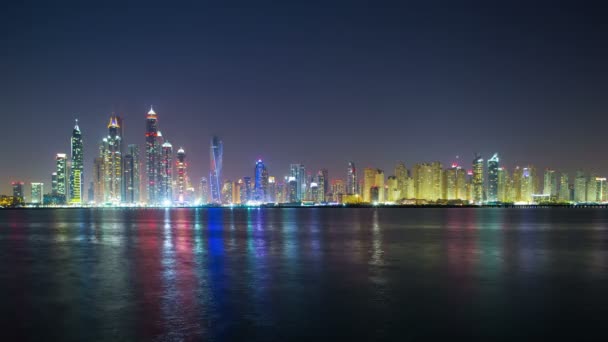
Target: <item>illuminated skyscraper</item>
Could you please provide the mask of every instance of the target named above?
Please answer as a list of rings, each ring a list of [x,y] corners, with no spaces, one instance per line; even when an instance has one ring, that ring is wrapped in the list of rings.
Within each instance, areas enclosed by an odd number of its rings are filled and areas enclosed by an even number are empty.
[[[378,188],[378,197],[377,201],[380,202],[384,202],[386,201],[385,188],[385,178],[384,171],[380,169],[377,169],[375,175],[375,181],[374,186]]]
[[[139,149],[138,145],[130,144],[128,147],[128,152],[124,159],[124,164],[123,171],[124,169],[123,181],[126,189],[124,202],[129,203],[140,203],[140,172]]]
[[[586,202],[597,202],[597,188],[596,175],[593,174],[592,173],[588,179],[586,190]]]
[[[567,173],[561,173],[560,178],[559,201],[571,201],[570,194],[569,181],[569,177]]]
[[[101,157],[103,158],[104,180],[104,202],[108,203],[117,204],[122,201],[122,145],[122,138],[119,134],[120,127],[119,125],[120,119],[115,116],[111,116],[108,126],[108,136],[103,139],[101,147]]]
[[[400,162],[396,165],[395,170],[395,175],[397,183],[397,187],[399,190],[399,195],[401,198],[405,198],[407,191],[407,185],[408,171],[404,163]]]
[[[100,150],[100,157],[94,158],[93,171],[94,195],[94,202],[99,205],[104,203],[105,195],[104,196],[105,184],[105,174],[104,167],[103,146]]]
[[[498,201],[498,176],[499,162],[499,158],[496,152],[488,161],[488,182],[487,201],[494,202]]]
[[[219,137],[215,136],[211,139],[210,150],[210,184],[211,202],[218,204],[222,203],[221,192],[222,183],[221,176],[222,178],[223,155],[223,143]]]
[[[543,187],[543,195],[548,196],[553,200],[557,198],[558,194],[558,189],[557,176],[555,171],[551,169],[546,169],[544,174]]]
[[[186,199],[187,183],[187,170],[186,155],[184,149],[180,147],[177,153],[177,199],[179,203],[183,203]]]
[[[269,176],[268,179],[268,183],[267,196],[266,201],[271,203],[275,203],[277,198],[276,196],[277,186],[276,181],[274,176]]]
[[[160,197],[161,203],[166,205],[173,202],[173,153],[172,144],[167,141],[162,144],[161,154],[160,187]]]
[[[70,191],[70,203],[75,204],[83,204],[83,181],[84,177],[83,168],[83,142],[81,132],[78,125],[78,120],[76,119],[75,127],[74,127],[71,138],[71,158],[70,179],[70,183],[69,187]]]
[[[254,200],[261,202],[266,202],[268,198],[267,199],[268,193],[268,170],[260,158],[255,164],[254,177]]]
[[[363,186],[361,190],[362,191],[363,199],[364,202],[371,203],[371,198],[370,189],[374,186],[376,178],[376,169],[370,168],[365,168],[364,173]]]
[[[351,161],[351,162],[348,163],[347,173],[346,184],[346,192],[347,194],[352,195],[358,194],[357,187],[358,187],[357,174],[355,163]]]
[[[325,202],[326,200],[326,196],[329,191],[328,181],[327,176],[328,178],[328,170],[326,169],[322,169],[317,172],[316,182],[318,186],[318,193],[316,197],[316,201],[320,203]]]
[[[64,200],[67,194],[67,159],[66,154],[62,153],[58,153],[56,156],[56,186],[55,190],[57,195],[63,196]]]
[[[291,203],[295,203],[300,201],[298,198],[298,189],[301,189],[300,188],[297,181],[295,177],[291,176],[288,179],[287,185],[288,189],[287,194],[288,192],[288,202]]]
[[[230,180],[225,180],[223,184],[221,192],[222,196],[221,202],[217,202],[220,203],[229,204],[233,204],[233,200],[232,196],[233,192],[233,182]]]
[[[245,203],[249,201],[253,201],[253,185],[251,179],[252,178],[248,176],[243,178],[243,183],[240,190],[241,190],[241,203]]]
[[[498,201],[503,202],[510,202],[509,191],[509,176],[508,171],[504,168],[499,166],[497,176],[498,174],[498,186],[497,190]]]
[[[396,176],[389,176],[387,181],[388,191],[386,195],[387,197],[387,201],[391,202],[395,202],[399,200],[401,197],[401,190]]]
[[[334,203],[335,202],[342,203],[342,197],[347,194],[346,193],[346,188],[343,180],[339,179],[334,179],[333,181],[332,179],[331,191]]]
[[[161,177],[161,145],[159,137],[158,124],[158,119],[156,114],[152,107],[151,108],[146,117],[146,131],[145,135],[146,139],[145,144],[146,166],[146,188],[148,204],[158,204],[160,201],[160,185],[159,181]]]
[[[457,169],[453,166],[452,168],[445,170],[444,176],[445,184],[445,190],[446,196],[445,196],[447,200],[453,200],[457,199],[457,190],[456,186],[457,178]]]
[[[34,204],[42,204],[43,202],[44,187],[43,183],[31,183],[31,198],[30,202]]]
[[[484,200],[484,176],[483,171],[484,169],[483,160],[478,154],[473,161],[472,168],[473,172],[472,185],[472,197],[474,203],[481,204]]]
[[[53,196],[58,195],[58,185],[57,172],[53,172],[51,175],[51,193]]]
[[[607,182],[605,177],[597,177],[595,178],[596,184],[596,201],[599,202],[606,202],[608,199],[607,186]]]
[[[20,181],[14,181],[16,182],[12,182],[12,187],[13,197],[17,199],[21,204],[25,201],[24,190],[24,183]]]
[[[290,164],[290,177],[294,177],[297,183],[297,189],[296,202],[304,200],[306,192],[306,174],[304,165],[300,164]]]
[[[521,195],[520,202],[534,203],[533,195],[537,194],[538,188],[538,182],[536,173],[536,169],[532,166],[527,166],[522,169],[521,176],[521,192],[520,190]]]
[[[206,177],[202,177],[200,183],[199,188],[200,202],[201,204],[205,204],[209,203],[210,198],[208,182]]]
[[[574,201],[579,203],[586,202],[586,190],[587,180],[586,176],[584,172],[580,170],[576,172],[576,176],[574,184]]]
[[[239,179],[238,181],[232,183],[232,203],[235,204],[241,204],[240,194],[241,194],[240,188],[242,184],[242,180]]]

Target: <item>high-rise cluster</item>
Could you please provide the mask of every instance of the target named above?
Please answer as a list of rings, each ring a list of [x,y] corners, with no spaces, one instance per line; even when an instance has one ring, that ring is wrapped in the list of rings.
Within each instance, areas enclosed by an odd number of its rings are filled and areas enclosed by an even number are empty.
[[[25,202],[37,205],[141,205],[158,206],[203,204],[212,205],[233,205],[270,203],[315,204],[338,203],[458,204],[533,203],[555,202],[572,203],[587,203],[608,202],[607,178],[580,170],[571,177],[566,173],[547,168],[542,174],[532,165],[517,166],[509,170],[502,164],[498,154],[494,154],[486,161],[477,153],[467,168],[458,159],[445,169],[439,161],[416,163],[409,170],[403,162],[397,163],[392,174],[386,175],[384,170],[374,167],[365,167],[360,178],[354,161],[347,162],[344,177],[330,179],[328,170],[324,168],[311,170],[300,163],[290,163],[286,176],[271,175],[267,164],[260,158],[252,164],[251,173],[235,180],[223,179],[224,144],[218,136],[211,137],[209,148],[209,174],[194,185],[190,182],[186,150],[182,146],[175,151],[172,143],[160,132],[158,114],[151,107],[145,118],[145,143],[142,155],[138,144],[125,145],[123,118],[114,114],[109,117],[106,135],[100,140],[98,155],[94,158],[87,201],[84,197],[84,151],[83,136],[77,119],[72,132],[70,142],[71,153],[56,153],[49,192],[44,194],[44,183],[31,182],[31,197],[26,199],[22,182],[13,182],[13,198],[19,203]]]

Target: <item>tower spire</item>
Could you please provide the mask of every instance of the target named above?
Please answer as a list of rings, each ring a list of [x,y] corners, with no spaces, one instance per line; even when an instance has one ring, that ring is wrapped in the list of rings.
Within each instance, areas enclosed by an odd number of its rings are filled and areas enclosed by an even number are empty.
[[[155,110],[154,112],[153,107],[151,104],[150,111],[149,110],[148,115],[156,115]]]

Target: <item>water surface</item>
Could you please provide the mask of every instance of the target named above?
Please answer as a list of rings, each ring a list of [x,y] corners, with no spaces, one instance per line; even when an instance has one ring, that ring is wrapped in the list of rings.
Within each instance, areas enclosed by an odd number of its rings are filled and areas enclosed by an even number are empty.
[[[214,209],[133,210],[107,209],[0,210],[0,337],[36,340],[253,340],[341,340],[427,340],[431,338],[520,339],[537,339],[548,337],[580,339],[602,336],[608,313],[608,211],[604,209],[418,209],[388,208],[332,209]]]

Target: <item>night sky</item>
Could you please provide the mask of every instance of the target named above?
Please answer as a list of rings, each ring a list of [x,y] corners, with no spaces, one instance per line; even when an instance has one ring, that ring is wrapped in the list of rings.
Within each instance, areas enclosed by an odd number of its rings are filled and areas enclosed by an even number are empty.
[[[111,112],[124,116],[126,143],[144,144],[145,114],[153,104],[164,136],[177,148],[183,145],[188,155],[190,176],[195,182],[209,171],[209,138],[215,133],[224,140],[224,179],[252,176],[256,158],[265,159],[271,175],[283,177],[291,163],[301,162],[313,171],[326,166],[332,178],[344,178],[347,162],[352,159],[361,170],[368,166],[383,168],[389,176],[397,160],[404,160],[409,169],[416,162],[439,160],[447,166],[458,154],[468,168],[476,151],[486,159],[498,151],[506,167],[528,164],[572,172],[578,167],[608,175],[607,141],[608,108],[608,12],[590,2],[567,5],[535,1],[470,2],[458,1],[424,1],[424,5],[401,2],[314,2],[202,1],[195,6],[166,1],[162,7],[146,1],[147,7],[22,7],[0,7],[0,110],[3,132],[0,136],[3,156],[0,168],[0,192],[10,194],[10,180],[43,181],[48,191],[56,152],[69,153],[69,139],[75,118],[79,119],[85,142],[85,190],[91,178],[91,167]]]

